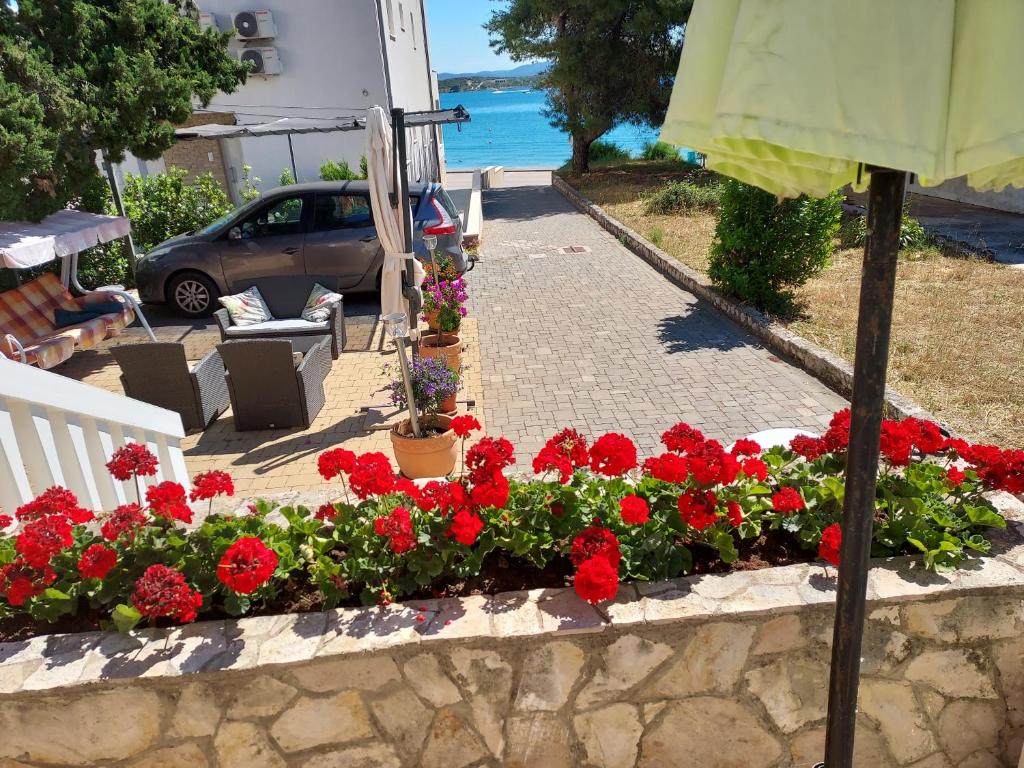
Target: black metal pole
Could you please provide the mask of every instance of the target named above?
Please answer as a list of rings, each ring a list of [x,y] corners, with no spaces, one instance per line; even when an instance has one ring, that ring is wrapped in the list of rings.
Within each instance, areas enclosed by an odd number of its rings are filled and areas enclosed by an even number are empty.
[[[298,183],[297,169],[295,159],[291,134],[287,134],[287,138],[290,157],[293,174],[293,183]]]
[[[905,172],[886,169],[872,169],[867,221],[868,233],[862,271],[852,399],[850,439],[847,460],[841,548],[831,667],[824,767],[829,768],[852,768],[866,591],[875,503],[880,433],[883,408],[905,182]]]
[[[399,202],[403,225],[403,251],[408,254],[413,253],[413,237],[409,198],[408,175],[406,171],[407,159],[405,120],[405,109],[395,107],[391,112],[392,123],[394,134],[394,143],[397,149],[396,172],[398,176]],[[418,293],[414,284],[414,270],[408,260],[403,260],[403,294],[409,303],[409,329],[416,329],[419,310]],[[414,342],[413,347],[414,356],[418,355],[418,347]]]

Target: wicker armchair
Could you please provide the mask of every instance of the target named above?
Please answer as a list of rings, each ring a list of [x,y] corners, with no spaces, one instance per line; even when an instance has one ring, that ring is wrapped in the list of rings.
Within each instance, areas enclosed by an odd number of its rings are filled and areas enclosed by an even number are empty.
[[[300,363],[296,366],[290,340],[269,339],[229,341],[216,346],[226,367],[228,388],[235,426],[237,431],[295,427],[308,428],[325,403],[324,381],[331,368],[331,339],[325,336],[303,355]]]
[[[184,345],[170,342],[148,342],[113,346],[111,352],[121,369],[121,382],[125,392],[129,397],[179,413],[185,430],[204,429],[228,408],[229,400],[224,365],[217,351],[212,350],[191,368],[186,359]]]

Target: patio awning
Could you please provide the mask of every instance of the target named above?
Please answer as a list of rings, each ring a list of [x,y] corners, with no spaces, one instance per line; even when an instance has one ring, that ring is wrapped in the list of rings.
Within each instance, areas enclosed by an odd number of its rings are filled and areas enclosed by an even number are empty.
[[[129,219],[122,217],[102,215],[74,210],[62,210],[50,215],[38,223],[22,222],[0,222],[0,267],[22,269],[45,263],[127,235],[131,229]]]
[[[326,118],[288,117],[266,123],[231,125],[209,124],[177,129],[174,136],[179,140],[246,138],[266,136],[337,132],[341,131],[364,130],[366,126],[366,117],[347,116]],[[450,109],[406,113],[406,127],[463,122],[470,120],[468,112],[460,105]]]

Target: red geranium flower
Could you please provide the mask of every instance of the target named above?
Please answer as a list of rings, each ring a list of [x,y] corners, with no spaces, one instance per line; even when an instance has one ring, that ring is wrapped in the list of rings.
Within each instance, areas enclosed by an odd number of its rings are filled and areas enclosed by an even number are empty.
[[[829,452],[823,440],[806,435],[798,435],[791,440],[789,447],[796,453],[809,461],[814,461]]]
[[[418,502],[421,492],[421,488],[413,481],[405,477],[399,476],[395,482],[392,493],[405,495],[418,504]]]
[[[735,456],[755,456],[761,453],[761,446],[754,440],[744,438],[736,441],[733,446],[730,452]]]
[[[572,540],[570,555],[573,564],[579,567],[584,561],[597,558],[607,560],[613,569],[617,569],[621,558],[621,553],[618,540],[611,531],[595,525],[584,529]]]
[[[819,546],[819,555],[828,562],[835,566],[839,566],[842,535],[841,527],[838,523],[834,523],[825,528],[822,534]]]
[[[154,476],[157,471],[158,462],[156,457],[143,445],[136,443],[128,443],[114,452],[106,467],[114,478],[121,481],[126,481],[135,477],[146,476]]]
[[[494,474],[499,473],[508,466],[515,463],[514,449],[511,443],[503,437],[495,438],[485,437],[467,451],[465,465],[469,471],[470,481],[474,484],[487,482]]]
[[[643,468],[645,473],[663,482],[676,483],[681,483],[686,481],[689,472],[687,460],[676,453],[665,453],[659,456],[647,458],[644,463]]]
[[[672,427],[662,435],[662,443],[671,451],[682,453],[686,453],[692,450],[699,445],[704,442],[705,438],[701,432],[684,423],[679,423]]]
[[[473,504],[479,507],[486,507],[503,508],[508,501],[510,488],[507,478],[497,471],[488,481],[474,485],[470,494],[470,498]]]
[[[612,477],[621,475],[637,467],[637,450],[633,442],[626,436],[616,433],[607,433],[596,440],[590,450],[590,466],[593,471],[603,475]]]
[[[768,475],[768,466],[762,459],[750,457],[743,460],[740,466],[741,470],[745,476],[762,482],[766,480]]]
[[[543,474],[550,471],[557,472],[559,476],[559,482],[566,485],[572,477],[573,467],[571,459],[564,454],[548,446],[544,446],[533,460],[533,471],[537,474]]]
[[[954,466],[947,469],[947,479],[951,486],[955,488],[960,486],[966,480],[966,473]]]
[[[773,509],[782,514],[790,514],[801,510],[805,508],[805,503],[799,491],[792,487],[787,487],[782,488],[772,495],[772,501]]]
[[[379,452],[373,452],[359,455],[349,475],[349,482],[353,491],[360,500],[372,495],[384,495],[394,491],[396,479],[394,470],[387,456]]]
[[[616,596],[619,582],[617,568],[601,557],[595,557],[582,562],[577,568],[574,578],[574,588],[578,596],[589,603],[594,604],[607,600],[612,599]]]
[[[555,471],[559,472],[561,484],[567,483],[571,477],[573,469],[588,466],[590,457],[586,441],[580,433],[573,429],[564,429],[549,439],[533,462],[534,472],[540,474],[547,471]]]
[[[404,507],[397,507],[388,515],[377,517],[374,524],[376,534],[385,537],[389,540],[390,549],[396,554],[401,554],[415,548],[416,544],[412,521],[409,513]]]
[[[184,488],[181,484],[171,481],[166,481],[147,488],[145,496],[151,511],[154,516],[172,520],[177,520],[187,524],[192,522],[193,512],[186,502],[186,493]]]
[[[930,421],[910,417],[904,419],[902,423],[915,448],[926,455],[942,453],[946,447],[946,439],[938,425]]]
[[[742,509],[740,504],[733,500],[726,501],[726,509],[727,517],[732,525],[737,527],[742,524],[744,517]]]
[[[32,501],[16,509],[15,516],[22,521],[30,520],[52,515],[64,517],[74,524],[82,524],[95,518],[92,512],[80,507],[77,497],[71,491],[59,486],[54,486],[46,490]]]
[[[699,532],[714,524],[717,520],[717,507],[718,501],[717,496],[712,490],[693,490],[681,495],[676,502],[682,521]]]
[[[972,465],[981,481],[990,488],[1016,494],[1024,493],[1024,450],[1004,450],[992,445],[964,445],[957,446],[958,453]]]
[[[620,514],[624,522],[631,525],[642,525],[649,521],[649,507],[647,501],[634,495],[629,495],[622,498],[619,502]]]
[[[15,549],[29,567],[42,569],[48,566],[51,558],[73,544],[72,525],[66,518],[56,515],[51,515],[27,522],[15,540]]]
[[[0,514],[0,533],[9,526],[10,526],[13,521],[12,517],[4,514]]]
[[[83,578],[93,578],[102,580],[117,563],[117,553],[108,547],[98,543],[89,546],[83,553],[77,564],[78,571]]]
[[[194,621],[197,616],[197,610],[202,604],[202,597],[200,593],[190,588],[181,572],[161,564],[150,565],[136,582],[131,598],[132,605],[145,617],[152,619],[164,617],[183,623]]]
[[[427,512],[437,509],[442,516],[446,516],[453,511],[465,507],[469,504],[469,498],[463,485],[457,482],[429,481],[421,490],[417,502],[419,508]]]
[[[477,538],[484,525],[483,521],[479,516],[465,508],[459,508],[453,516],[451,524],[445,533],[449,537],[453,537],[459,543],[466,546],[471,546],[476,543]]]
[[[851,412],[848,408],[836,412],[831,419],[829,428],[821,438],[824,452],[844,452],[848,446],[851,421]]]
[[[8,564],[0,566],[0,596],[5,597],[9,604],[16,607],[24,604],[27,600],[40,594],[51,584],[56,580],[57,576],[54,570],[48,566],[40,569],[34,568],[27,564],[21,557]]]
[[[217,579],[230,589],[240,594],[251,594],[271,578],[278,564],[278,556],[257,537],[241,537],[228,547],[217,566]]]
[[[450,427],[455,433],[457,437],[464,438],[468,437],[472,431],[479,430],[482,428],[478,420],[473,416],[468,414],[464,414],[456,417],[451,422]]]
[[[722,446],[716,440],[707,440],[692,449],[687,455],[690,470],[695,480],[702,485],[713,485],[717,484],[726,485],[734,481],[739,471],[739,464],[734,456],[725,452]]]
[[[880,451],[890,463],[896,466],[905,466],[909,464],[911,452],[913,446],[911,433],[907,426],[903,423],[890,420],[883,420],[881,424]]]
[[[193,488],[190,494],[191,501],[210,500],[219,495],[234,496],[234,488],[232,478],[228,473],[218,470],[212,470],[207,472],[197,474],[193,479]]]
[[[146,524],[147,519],[139,505],[134,502],[117,507],[106,519],[101,526],[101,534],[107,541],[114,541],[124,535],[129,541],[134,540],[136,530]]]
[[[320,505],[314,514],[314,518],[320,521],[326,521],[333,520],[338,513],[338,512],[334,505],[330,503],[325,503]]]
[[[356,456],[352,451],[342,448],[336,448],[323,452],[318,457],[318,470],[323,479],[328,481],[343,473],[347,474],[351,472],[355,466]]]

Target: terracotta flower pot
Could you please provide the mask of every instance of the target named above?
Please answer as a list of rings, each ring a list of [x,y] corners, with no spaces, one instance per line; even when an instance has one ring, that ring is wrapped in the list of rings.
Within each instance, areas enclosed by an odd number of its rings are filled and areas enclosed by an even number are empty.
[[[452,370],[459,371],[461,367],[461,360],[462,342],[457,334],[439,334],[428,333],[420,337],[419,350],[421,356],[425,358],[433,358],[442,357],[447,359],[447,364]],[[436,344],[440,337],[440,345]]]
[[[454,416],[457,412],[458,405],[457,404],[457,396],[454,394],[442,402],[439,409],[441,413]]]
[[[427,319],[428,330],[435,331],[439,330],[439,310],[437,310],[424,312]]]
[[[443,428],[443,433],[416,438],[412,436],[410,420],[404,420],[392,428],[390,435],[396,460],[403,475],[411,479],[447,476],[453,471],[458,457],[458,440],[454,432],[449,428],[453,417],[445,415],[436,415],[420,421],[421,428]]]

